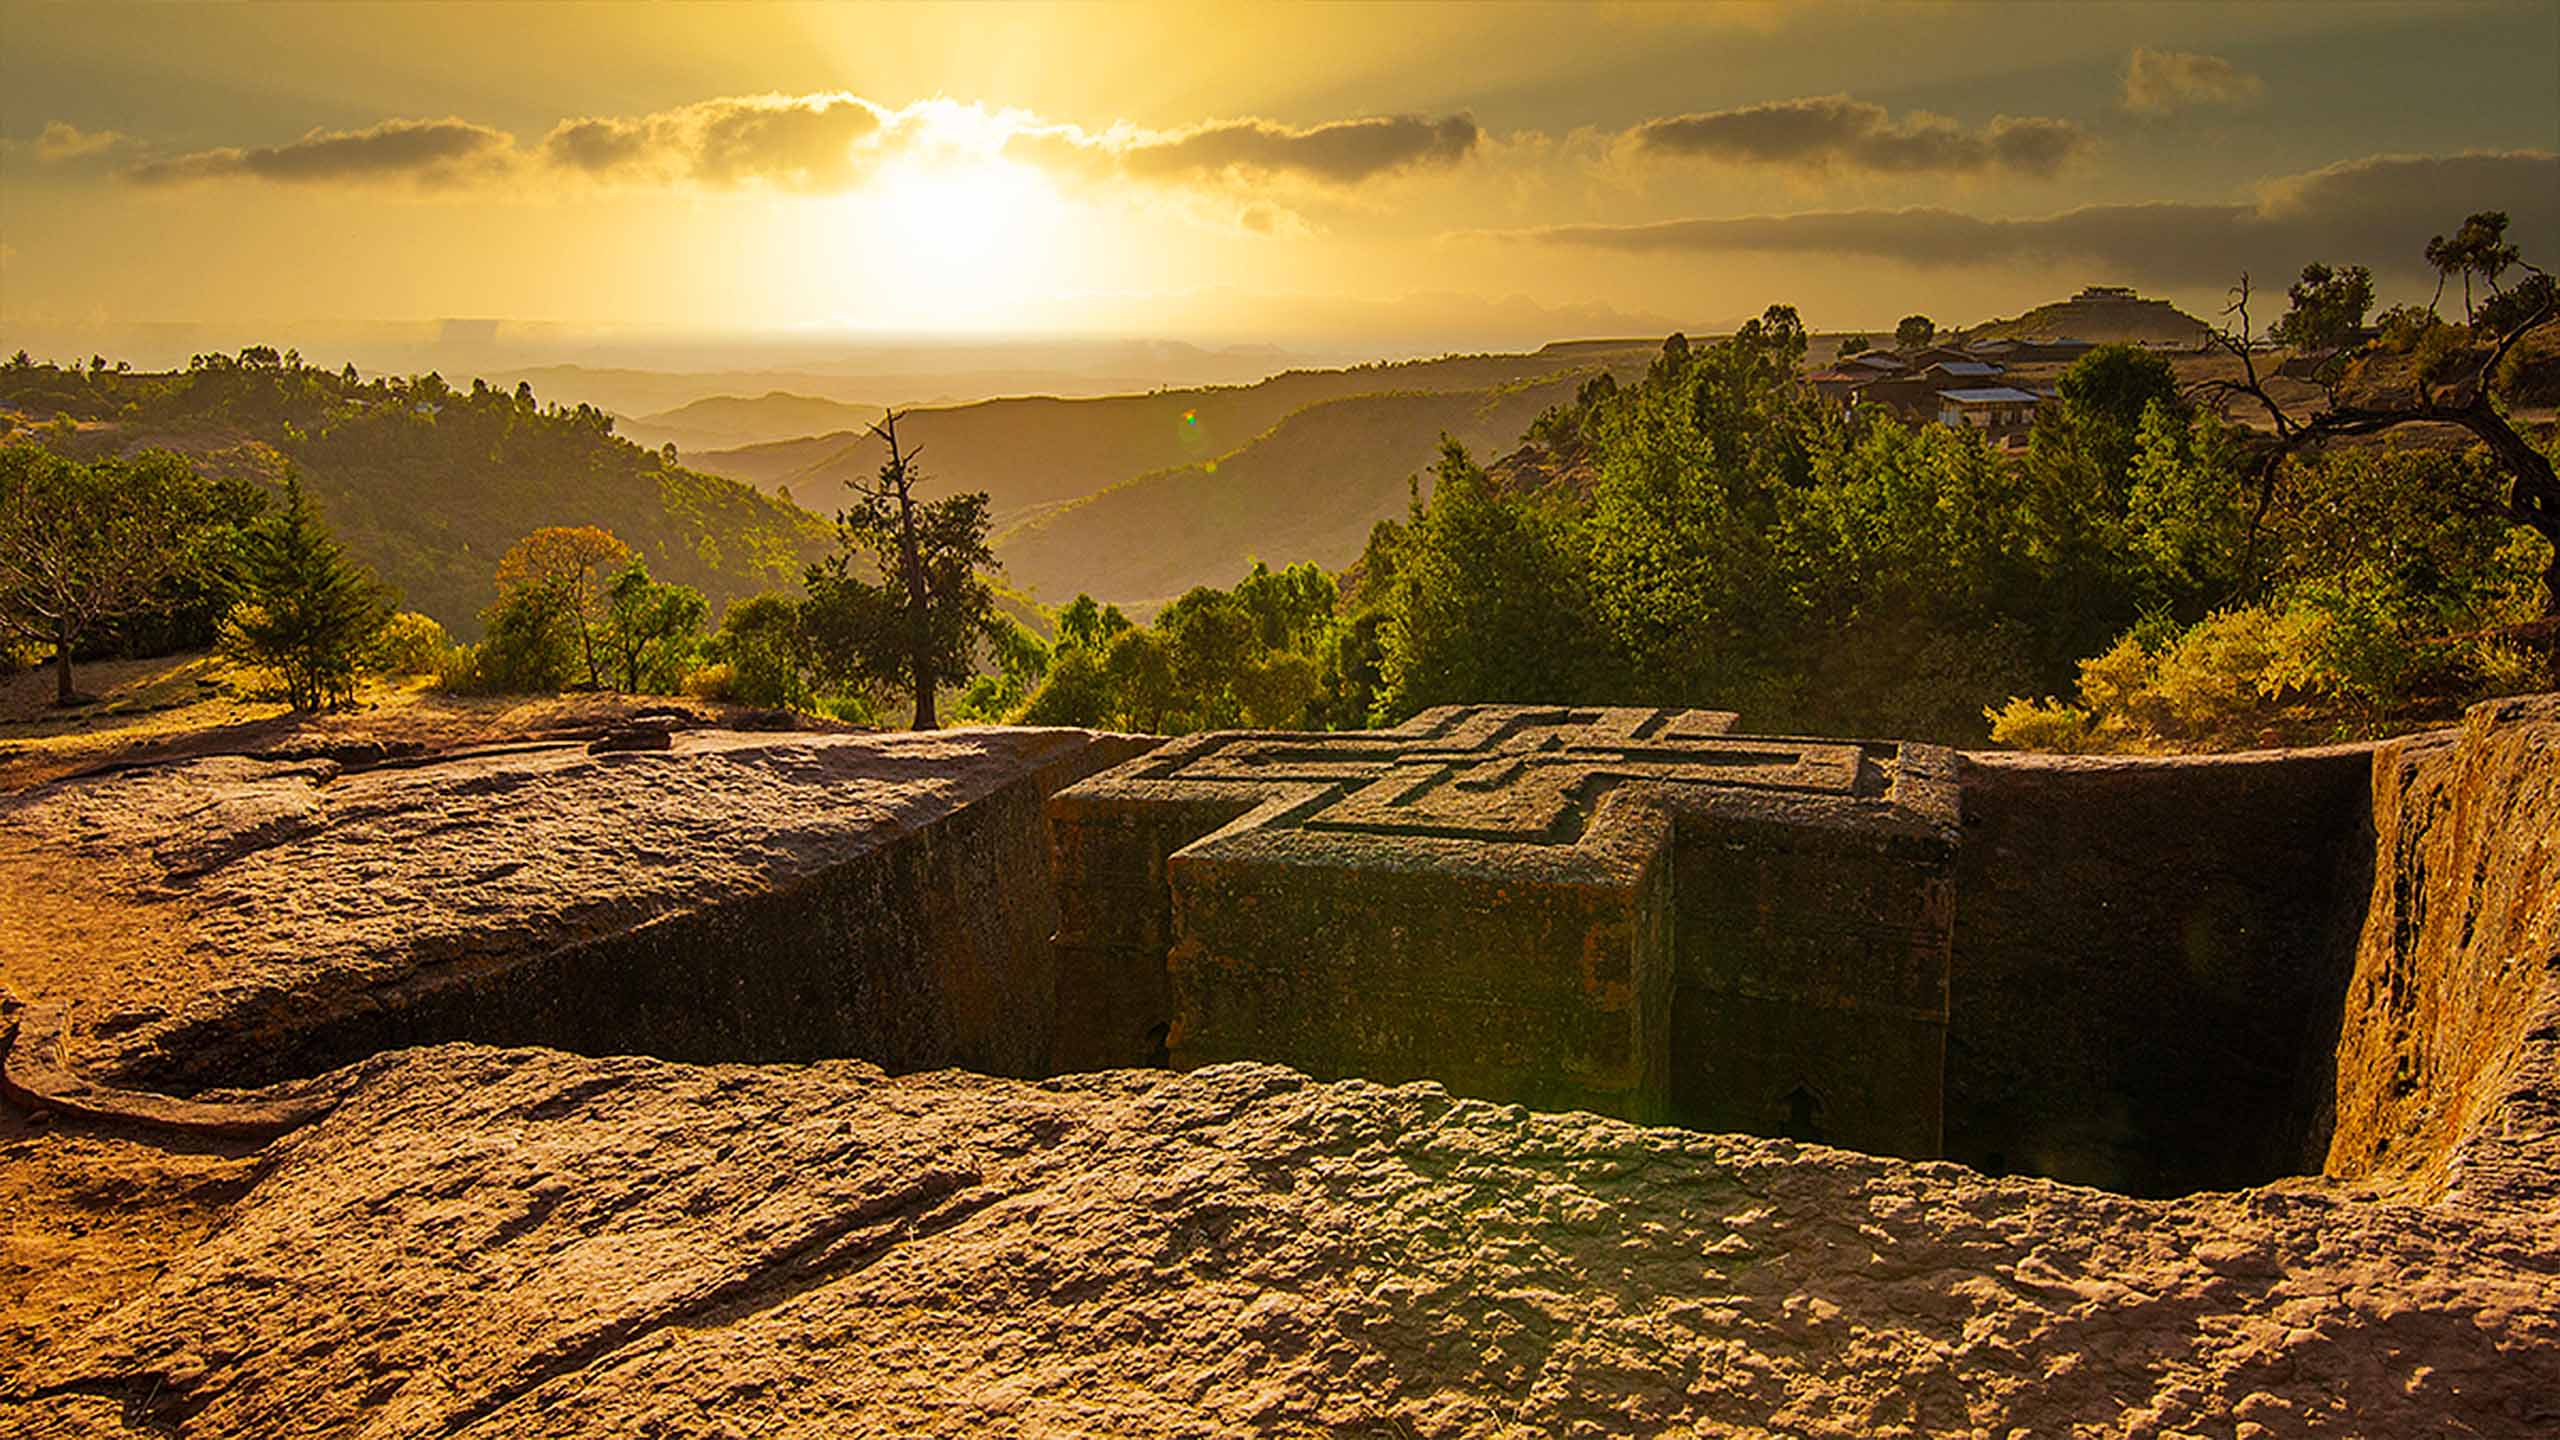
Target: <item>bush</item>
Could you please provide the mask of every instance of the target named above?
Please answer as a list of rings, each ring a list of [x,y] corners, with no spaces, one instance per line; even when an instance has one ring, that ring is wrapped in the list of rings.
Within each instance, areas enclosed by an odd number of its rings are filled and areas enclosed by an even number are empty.
[[[449,647],[439,658],[433,682],[436,689],[465,694],[483,688],[479,682],[479,646],[466,644]]]
[[[872,696],[856,693],[823,696],[811,706],[815,713],[847,723],[878,728],[884,724],[879,702]]]
[[[447,668],[453,647],[445,628],[431,617],[415,611],[403,611],[388,617],[360,662],[365,673],[386,677],[441,676]]]
[[[2087,710],[2055,700],[2037,701],[2013,696],[2004,707],[1984,709],[1993,742],[2008,749],[2054,753],[2080,753],[2091,748],[2091,715]]]
[[[680,687],[680,693],[690,698],[723,702],[734,701],[736,675],[732,666],[725,662],[717,662],[694,669],[685,676]]]

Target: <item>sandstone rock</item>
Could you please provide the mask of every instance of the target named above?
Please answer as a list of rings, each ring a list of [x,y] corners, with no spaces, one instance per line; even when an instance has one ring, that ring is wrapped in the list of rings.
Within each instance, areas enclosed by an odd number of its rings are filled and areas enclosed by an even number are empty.
[[[1042,1025],[980,1014],[975,1049],[950,1047],[951,1006],[1004,1004],[992,993],[922,997],[948,1005],[879,1052],[812,1032],[797,1039],[692,1035],[742,1004],[790,1017],[801,998],[759,992],[759,965],[777,953],[752,906],[792,895],[807,903],[796,963],[826,950],[828,905],[860,919],[831,952],[844,970],[831,1001],[882,1015],[898,998],[859,994],[863,975],[914,962],[1006,969],[1018,951],[1043,950],[1054,921],[1037,823],[1043,795],[1153,743],[1076,731],[991,729],[887,736],[670,731],[664,722],[627,730],[665,748],[592,750],[584,738],[523,742],[352,768],[335,760],[210,756],[47,786],[0,803],[1,866],[27,929],[6,935],[11,977],[28,999],[79,1006],[73,1058],[107,1078],[178,1088],[264,1082],[437,1033],[563,1040],[583,1010],[622,1025],[620,1048],[721,1058],[858,1053],[885,1061],[1032,1071],[1048,1037]],[[58,939],[53,920],[104,931],[61,969],[24,974]],[[524,967],[575,963],[587,989],[570,999],[567,974],[536,985]],[[503,972],[527,987],[504,996],[492,987]],[[1026,985],[1045,973],[1035,955],[1019,971]],[[1007,1057],[1006,1026],[1032,1034]],[[491,1031],[513,1012],[532,1030]],[[975,973],[941,979],[987,990]]]
[[[2526,1218],[2473,1208],[2351,1202],[2312,1183],[2163,1203],[1809,1147],[1454,1100],[1432,1085],[1321,1084],[1258,1064],[1029,1083],[946,1073],[890,1079],[867,1067],[711,1068],[450,1046],[370,1061],[350,1102],[272,1151],[266,1178],[145,1297],[52,1346],[21,1401],[42,1395],[129,1398],[132,1419],[194,1436],[1051,1434],[1487,1436],[2231,1434],[2243,1420],[2278,1434],[2543,1434],[2560,1421],[2560,1257]]]
[[[1955,935],[1959,1035],[1968,954],[2019,967],[1991,1035],[2026,1037],[2039,1004],[2074,1045],[1998,1078],[2106,1077],[2124,1058],[2290,1033],[2264,1092],[2318,1091],[2328,1173],[2160,1200],[1837,1150],[1455,1099],[1434,1084],[1327,1083],[1257,1063],[1027,1080],[848,1063],[711,1065],[451,1043],[373,1055],[302,1090],[195,1096],[207,1108],[325,1095],[327,1114],[254,1152],[133,1191],[193,1200],[205,1216],[147,1250],[14,1221],[0,1279],[30,1294],[32,1355],[0,1355],[0,1434],[687,1436],[985,1435],[1725,1436],[2545,1435],[2560,1427],[2560,699],[2482,706],[2460,731],[2355,753],[2158,766],[2002,766],[1977,832],[2083,897],[2008,886],[1990,934]],[[208,996],[245,954],[287,1004],[162,1005],[131,989],[83,1044],[143,1074],[183,1038],[248,1080],[282,1016],[316,1008],[348,1043],[434,1028],[364,1022],[397,1001],[479,1040],[516,1024],[601,1052],[600,1035],[689,1044],[712,1030],[623,1028],[615,977],[672,985],[692,956],[755,957],[717,1038],[787,1049],[863,970],[798,989],[793,957],[912,923],[868,904],[924,896],[957,948],[923,948],[913,990],[860,989],[862,1015],[963,1016],[982,1040],[1031,1012],[986,1003],[968,967],[1025,933],[1021,912],[977,935],[953,905],[1023,856],[1044,795],[1105,758],[1083,737],[769,738],[687,731],[664,753],[586,755],[583,742],[366,770],[327,760],[172,768],[44,791],[5,813],[49,853],[93,857],[207,959]],[[0,1194],[32,1216],[49,1194],[79,1192],[70,1220],[114,1211],[123,1161],[68,1119],[61,1134],[0,1135]],[[2289,1010],[2252,1029],[2178,1007],[2263,963]],[[506,981],[476,1010],[413,993],[425,963],[472,947]],[[474,912],[459,882],[510,856],[530,863],[516,901]],[[2164,1001],[2093,1027],[2058,1013],[2090,998]],[[2325,837],[2316,887],[2277,873],[2302,835]],[[91,1253],[118,1273],[85,1315],[69,1298]],[[961,1033],[888,1028],[865,1041],[958,1049]],[[2143,889],[2164,862],[2209,902]],[[2073,855],[2072,823],[2116,826]],[[2040,926],[2059,968],[2035,969]]]

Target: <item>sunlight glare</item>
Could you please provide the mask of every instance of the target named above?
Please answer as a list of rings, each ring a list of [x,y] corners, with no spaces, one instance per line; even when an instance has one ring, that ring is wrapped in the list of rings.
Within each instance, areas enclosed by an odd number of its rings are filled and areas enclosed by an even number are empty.
[[[886,163],[863,190],[843,201],[853,247],[876,270],[861,287],[873,324],[981,327],[1000,323],[1036,296],[1055,274],[1069,219],[1068,208],[1046,175],[1033,167],[990,154],[941,153],[896,158]]]

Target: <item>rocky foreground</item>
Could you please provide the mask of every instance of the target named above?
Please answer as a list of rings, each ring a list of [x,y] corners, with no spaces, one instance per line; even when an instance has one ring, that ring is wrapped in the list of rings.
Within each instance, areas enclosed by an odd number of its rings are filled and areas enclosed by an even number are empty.
[[[1502,1436],[1651,1435],[2541,1435],[2560,1423],[2560,1257],[2533,1217],[2462,1206],[2408,1206],[2312,1181],[2160,1204],[1927,1164],[1454,1100],[1432,1085],[1321,1084],[1263,1065],[1019,1083],[948,1073],[890,1079],[865,1066],[703,1067],[454,1046],[379,1058],[331,1117],[277,1145],[231,1215],[134,1303],[49,1343],[0,1419],[11,1434],[678,1436],[981,1434]]]
[[[1066,731],[888,741],[711,733],[540,745],[397,765],[271,757],[102,776],[0,803],[0,877],[28,883],[0,924],[0,976],[33,1002],[0,1015],[0,1436],[1337,1436],[2240,1437],[2560,1435],[2560,697],[2479,706],[2462,728],[2373,750],[2371,900],[2335,957],[2341,992],[2315,1175],[2166,1201],[1777,1141],[1656,1129],[1245,1064],[1028,1080],[944,1070],[893,1076],[865,1062],[705,1064],[460,1042],[391,1047],[321,1076],[245,1093],[138,1094],[135,1073],[206,1055],[253,1069],[280,1013],[333,1015],[342,1035],[411,1006],[478,1042],[530,1015],[565,1038],[644,977],[657,1040],[785,1059],[816,1010],[908,992],[977,1026],[935,1044],[1004,1040],[1012,1011],[982,1006],[973,979],[1042,909],[973,939],[955,917],[987,891],[1021,887],[1038,796],[1108,755]],[[687,1023],[706,956],[769,1029]],[[865,950],[898,896],[952,945]],[[703,849],[692,869],[607,861],[671,841],[632,818],[657,817]],[[845,988],[900,955],[920,966],[911,990]],[[492,958],[461,981],[434,969],[478,945]]]

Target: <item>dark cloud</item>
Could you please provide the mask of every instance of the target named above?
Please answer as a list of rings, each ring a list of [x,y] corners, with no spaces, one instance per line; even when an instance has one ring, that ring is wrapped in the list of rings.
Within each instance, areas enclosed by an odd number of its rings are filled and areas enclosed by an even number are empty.
[[[1333,184],[1351,184],[1410,167],[1454,165],[1471,154],[1481,141],[1481,131],[1469,115],[1453,115],[1437,119],[1407,115],[1335,122],[1300,128],[1262,120],[1219,122],[1170,133],[1106,132],[1098,135],[1061,127],[1025,132],[1009,142],[1008,152],[1060,168],[1154,180],[1173,180],[1236,174],[1254,176],[1290,175]]]
[[[597,176],[642,168],[651,158],[653,142],[648,122],[606,118],[586,118],[560,122],[545,139],[540,150],[548,162],[565,168]]]
[[[2159,112],[2192,105],[2231,104],[2255,98],[2264,89],[2260,78],[2219,57],[2191,52],[2164,51],[2138,47],[2129,55],[2124,88],[2124,104],[2132,110]]]
[[[2051,118],[1998,116],[1982,131],[1970,131],[1943,117],[1913,114],[1896,123],[1883,106],[1835,94],[1649,120],[1631,132],[1638,149],[1648,153],[1806,170],[1855,169],[1884,174],[1966,174],[2002,170],[2040,177],[2053,175],[2092,145],[2088,133],[2069,121]]]
[[[499,130],[454,118],[428,121],[392,120],[355,132],[314,130],[298,140],[277,146],[217,148],[140,162],[123,171],[128,178],[147,185],[219,178],[248,177],[288,183],[308,183],[403,179],[426,185],[443,185],[492,175],[506,168],[513,158],[513,138]]]
[[[2103,204],[2027,219],[1986,219],[1943,209],[1833,211],[1631,225],[1567,225],[1482,233],[1536,243],[1588,246],[1634,253],[1757,253],[1818,255],[1898,262],[1924,268],[1988,267],[2033,262],[2088,264],[2134,280],[2187,285],[2231,280],[2244,268],[2264,276],[2285,274],[2309,259],[2324,258],[2413,274],[2426,239],[2480,208],[2506,209],[2530,254],[2548,253],[2560,235],[2560,154],[2535,151],[2441,156],[2380,156],[2349,162],[2267,184],[2254,204]]]
[[[809,192],[859,186],[881,160],[911,149],[934,150],[955,144],[948,126],[957,121],[960,146],[1001,144],[1006,153],[1073,173],[1166,182],[1288,175],[1343,186],[1411,167],[1455,164],[1477,149],[1482,133],[1466,115],[1376,117],[1297,127],[1257,119],[1217,122],[1165,133],[1121,127],[1098,133],[936,100],[894,111],[847,92],[719,98],[649,114],[565,118],[528,151],[502,131],[463,120],[392,120],[360,131],[319,131],[278,146],[218,148],[138,159],[122,136],[88,134],[57,121],[31,149],[47,164],[103,164],[112,152],[127,177],[146,185],[237,178],[306,183],[407,179],[428,186],[523,176],[542,168],[607,181],[647,184],[770,185]]]
[[[759,181],[805,190],[843,189],[859,183],[874,158],[874,144],[887,128],[888,111],[856,96],[838,93],[795,97],[768,96],[717,99],[650,115],[627,118],[582,118],[561,122],[544,140],[540,151],[551,164],[600,178],[655,179],[686,178],[724,187]]]

